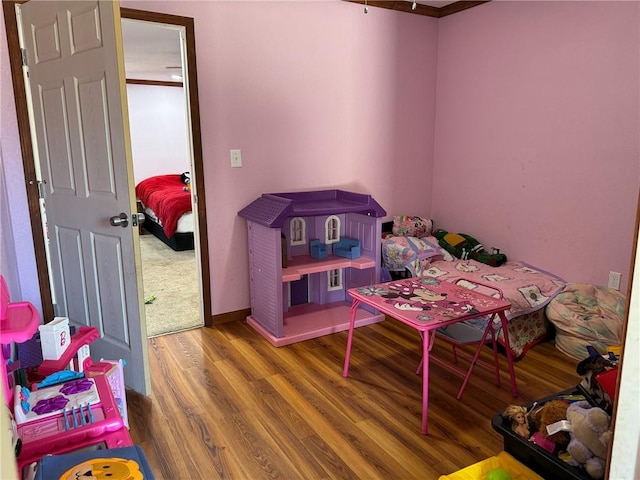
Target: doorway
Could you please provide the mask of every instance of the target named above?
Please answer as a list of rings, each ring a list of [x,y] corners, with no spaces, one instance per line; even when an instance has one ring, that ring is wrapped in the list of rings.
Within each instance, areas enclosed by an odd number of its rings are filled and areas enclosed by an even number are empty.
[[[185,26],[124,18],[121,22],[124,52],[133,165],[134,183],[153,182],[169,175],[176,179],[174,195],[196,195],[190,184],[194,176],[188,96],[184,83],[190,72],[184,61],[187,57]],[[175,238],[167,238],[155,220],[157,216],[143,200],[138,199],[138,210],[146,215],[146,219],[139,229],[147,334],[149,338],[203,326],[198,242],[194,238],[197,212],[194,208],[180,217]],[[191,206],[196,203],[192,197]]]
[[[205,326],[213,326],[212,315],[206,215],[206,199],[205,195],[199,108],[194,26],[193,18],[130,9],[120,8],[121,17],[183,27],[186,57],[184,60],[189,74],[183,83],[188,96],[189,108],[189,121],[191,129],[191,146],[193,158],[192,166],[194,195],[194,209],[197,221],[194,227],[194,237],[199,246],[198,253],[198,263],[200,283],[200,304]],[[20,45],[15,14],[15,5],[22,2],[16,0],[2,2],[4,14],[13,85],[16,104],[18,126],[20,137],[25,178],[28,185],[27,194],[30,222],[33,233],[38,280],[42,304],[43,318],[46,324],[56,316],[46,256],[46,236],[41,217],[41,209],[38,192],[40,177],[37,171],[28,113],[28,100],[24,86]]]

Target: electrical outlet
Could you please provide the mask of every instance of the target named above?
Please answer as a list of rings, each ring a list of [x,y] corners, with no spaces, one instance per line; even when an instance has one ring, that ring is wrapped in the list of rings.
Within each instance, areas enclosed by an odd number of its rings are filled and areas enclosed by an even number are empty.
[[[237,168],[238,167],[242,167],[242,161],[241,150],[237,149],[231,149],[230,152],[231,163],[231,167]]]
[[[618,290],[620,289],[621,275],[621,273],[610,271],[609,275],[608,286],[610,288]]]

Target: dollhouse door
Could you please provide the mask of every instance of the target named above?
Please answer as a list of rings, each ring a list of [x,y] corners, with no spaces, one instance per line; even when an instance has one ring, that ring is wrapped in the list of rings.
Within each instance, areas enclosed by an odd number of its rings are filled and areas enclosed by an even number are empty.
[[[118,1],[39,1],[33,0],[19,6],[18,20],[22,46],[27,52],[28,88],[31,96],[32,135],[40,168],[42,192],[45,209],[49,267],[57,316],[67,316],[73,324],[95,326],[102,337],[90,345],[92,357],[126,361],[125,380],[127,386],[143,394],[149,394],[151,389],[147,358],[146,326],[144,320],[141,277],[137,274],[140,264],[138,233],[132,218],[136,213],[124,74],[124,62]]]

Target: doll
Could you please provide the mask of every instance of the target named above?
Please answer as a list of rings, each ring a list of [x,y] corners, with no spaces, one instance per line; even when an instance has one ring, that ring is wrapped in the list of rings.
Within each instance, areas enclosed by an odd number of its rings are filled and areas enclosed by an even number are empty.
[[[506,417],[511,421],[512,430],[517,434],[528,440],[530,436],[529,423],[527,415],[527,410],[524,406],[516,405],[509,405],[505,410],[503,414]]]

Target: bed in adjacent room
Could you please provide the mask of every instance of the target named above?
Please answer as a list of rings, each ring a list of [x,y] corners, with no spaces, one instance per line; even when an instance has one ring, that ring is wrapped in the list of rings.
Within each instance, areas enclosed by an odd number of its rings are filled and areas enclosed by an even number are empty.
[[[178,174],[168,174],[150,177],[138,183],[135,189],[136,195],[141,204],[145,217],[143,228],[157,237],[172,249],[177,251],[190,250],[194,248],[194,216],[192,210],[192,203],[191,192],[184,180],[184,175]]]

